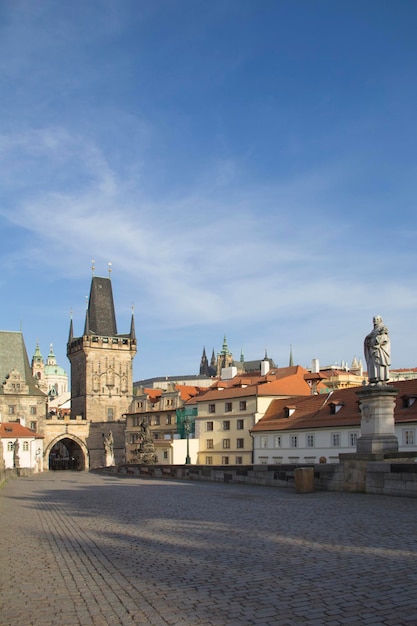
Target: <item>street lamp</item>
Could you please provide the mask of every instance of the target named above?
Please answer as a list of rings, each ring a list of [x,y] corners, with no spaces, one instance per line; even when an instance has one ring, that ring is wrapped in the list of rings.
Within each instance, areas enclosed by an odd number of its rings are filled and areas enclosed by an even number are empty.
[[[185,463],[187,464],[191,464],[191,461],[189,453],[189,438],[192,427],[192,421],[190,417],[191,416],[186,415],[184,418],[183,427],[184,425],[184,432],[185,430],[187,444],[186,459]]]

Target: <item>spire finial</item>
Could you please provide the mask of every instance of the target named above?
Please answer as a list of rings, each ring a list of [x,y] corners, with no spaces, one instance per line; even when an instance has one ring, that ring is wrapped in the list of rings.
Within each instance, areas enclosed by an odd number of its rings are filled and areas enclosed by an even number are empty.
[[[91,262],[92,264],[92,268],[91,266],[92,272],[92,276],[94,276],[95,266],[95,262],[94,258]]]
[[[110,261],[108,264],[108,270],[109,278],[111,278],[112,267],[112,263]]]

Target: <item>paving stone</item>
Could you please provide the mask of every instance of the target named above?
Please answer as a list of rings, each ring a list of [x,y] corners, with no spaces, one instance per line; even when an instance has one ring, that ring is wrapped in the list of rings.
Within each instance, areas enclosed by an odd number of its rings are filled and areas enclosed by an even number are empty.
[[[328,626],[409,626],[417,623],[415,522],[415,500],[382,496],[317,492],[309,500],[296,498],[291,491],[262,487],[130,478],[120,480],[94,474],[57,472],[9,481],[0,492],[0,548],[1,626]]]

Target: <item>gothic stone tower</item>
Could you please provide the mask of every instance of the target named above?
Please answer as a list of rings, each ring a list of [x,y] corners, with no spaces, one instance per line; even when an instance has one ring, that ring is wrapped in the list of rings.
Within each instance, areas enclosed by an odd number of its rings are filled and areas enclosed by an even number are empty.
[[[114,455],[116,463],[124,461],[124,439],[125,415],[129,410],[133,395],[133,359],[136,353],[136,342],[133,313],[129,334],[118,334],[117,330],[111,282],[110,278],[98,277],[93,276],[92,280],[83,336],[74,338],[73,332],[72,319],[67,347],[67,355],[71,364],[71,420],[86,420],[89,425],[89,432],[86,443],[89,454],[89,468],[103,466],[103,442],[111,430],[114,440]]]

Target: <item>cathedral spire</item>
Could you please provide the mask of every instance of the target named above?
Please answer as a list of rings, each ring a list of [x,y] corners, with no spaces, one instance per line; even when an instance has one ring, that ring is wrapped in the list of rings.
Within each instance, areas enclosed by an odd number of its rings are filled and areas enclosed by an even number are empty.
[[[293,359],[292,346],[290,343],[290,352],[289,361],[289,365],[291,368],[294,364]]]
[[[226,335],[224,335],[223,343],[222,348],[221,354],[224,355],[228,355],[229,353],[228,345],[227,342]]]
[[[208,376],[209,374],[209,368],[208,359],[206,353],[205,347],[204,345],[200,365],[200,367],[199,374]]]

